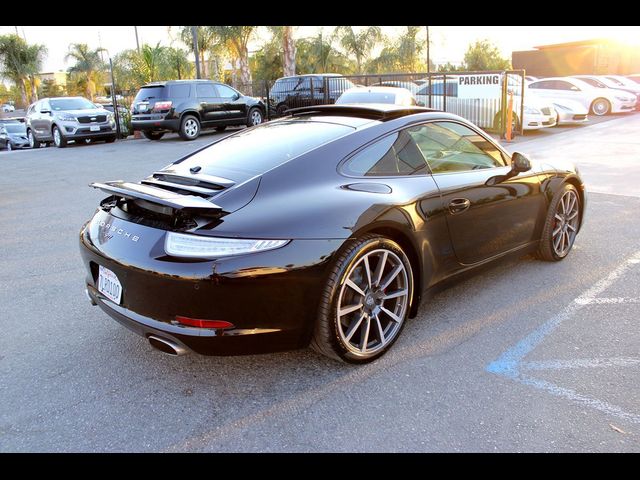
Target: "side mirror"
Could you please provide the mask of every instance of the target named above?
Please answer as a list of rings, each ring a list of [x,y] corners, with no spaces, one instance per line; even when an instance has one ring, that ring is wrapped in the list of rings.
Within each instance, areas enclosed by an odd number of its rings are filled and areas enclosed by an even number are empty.
[[[524,155],[516,151],[512,156],[512,171],[516,174],[526,172],[532,169],[531,164],[529,159]]]
[[[240,97],[240,95],[236,93],[235,93],[232,98],[233,101],[238,100]]]

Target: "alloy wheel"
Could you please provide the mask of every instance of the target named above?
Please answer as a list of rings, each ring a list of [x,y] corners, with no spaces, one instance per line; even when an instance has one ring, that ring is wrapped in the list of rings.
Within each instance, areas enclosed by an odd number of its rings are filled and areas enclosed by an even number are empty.
[[[340,290],[336,311],[339,334],[344,347],[357,356],[368,357],[385,348],[388,343],[394,340],[401,329],[409,303],[409,275],[402,260],[393,252],[386,249],[378,249],[370,252],[361,258],[351,267]]]
[[[186,135],[190,137],[194,137],[197,135],[198,131],[198,125],[195,119],[190,118],[185,121],[184,127],[184,131]]]
[[[58,128],[54,128],[53,131],[53,137],[54,143],[56,147],[59,147],[61,143],[61,137],[60,132]]]
[[[30,130],[29,129],[28,135],[28,139],[30,147],[30,148],[34,148],[35,146],[35,140],[33,134],[34,133]]]
[[[573,244],[577,233],[579,218],[579,201],[575,191],[569,190],[564,193],[558,205],[555,215],[555,221],[552,233],[552,244],[555,254],[559,257],[563,257],[567,255]]]
[[[7,145],[7,149],[8,151],[12,151],[13,149],[11,142],[8,142]]]
[[[253,126],[258,125],[262,123],[262,115],[258,110],[254,110],[251,115],[251,123]]]

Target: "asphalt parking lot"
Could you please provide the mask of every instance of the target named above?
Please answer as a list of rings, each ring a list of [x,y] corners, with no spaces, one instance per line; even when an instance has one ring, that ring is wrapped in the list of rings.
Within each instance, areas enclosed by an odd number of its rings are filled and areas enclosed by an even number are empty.
[[[0,154],[0,306],[0,451],[263,451],[640,451],[640,162],[640,114],[632,114],[562,132],[521,137],[507,147],[541,159],[563,157],[576,161],[588,185],[587,220],[568,259],[555,265],[528,256],[503,262],[442,292],[423,304],[417,318],[410,320],[393,349],[379,361],[360,367],[339,364],[308,350],[266,355],[233,357],[165,356],[89,304],[83,292],[84,268],[80,261],[77,234],[104,194],[87,187],[88,182],[119,179],[137,180],[221,135],[211,132],[190,143],[171,135],[155,143],[143,139]]]

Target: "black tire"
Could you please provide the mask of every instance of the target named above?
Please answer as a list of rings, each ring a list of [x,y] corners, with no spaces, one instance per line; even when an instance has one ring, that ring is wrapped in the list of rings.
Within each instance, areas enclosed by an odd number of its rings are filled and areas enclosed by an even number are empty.
[[[200,122],[195,116],[191,115],[185,115],[181,121],[179,132],[180,137],[184,140],[194,140],[199,137],[201,130]]]
[[[284,114],[289,108],[286,104],[281,104],[277,106],[276,111],[276,115],[279,116],[283,116]]]
[[[255,126],[261,124],[264,120],[264,116],[260,108],[254,107],[248,111],[246,126],[249,127]]]
[[[105,139],[105,143],[114,143],[116,139],[116,136],[110,136]]]
[[[30,146],[32,148],[39,148],[42,144],[36,137],[32,130],[30,128],[27,132],[27,136],[29,140]]]
[[[328,357],[344,362],[358,364],[371,362],[386,353],[400,335],[411,307],[410,303],[413,293],[413,275],[410,262],[401,247],[393,240],[374,234],[368,234],[359,238],[348,240],[336,255],[330,267],[324,290],[322,292],[312,339],[310,345],[314,350]],[[352,351],[347,345],[341,333],[345,326],[340,326],[337,311],[342,293],[346,288],[345,284],[350,275],[355,272],[361,259],[368,255],[376,254],[376,251],[386,251],[395,254],[387,257],[396,263],[396,267],[403,264],[405,273],[401,276],[406,283],[407,296],[404,302],[404,312],[398,325],[393,327],[394,331],[389,329],[390,322],[382,329],[394,334],[386,343],[378,341],[378,346],[374,345],[378,350],[370,354],[359,354]],[[360,297],[363,305],[361,309],[364,313],[366,298]],[[376,329],[373,320],[363,320],[363,322],[370,321],[371,328]],[[358,337],[360,342],[364,343],[362,330]],[[380,278],[385,278],[385,273],[381,272]],[[357,315],[361,314],[359,310],[354,312]],[[389,268],[393,265],[389,260]],[[369,291],[365,285],[365,293]],[[395,278],[401,278],[399,273]],[[370,338],[367,333],[364,338]]]
[[[582,208],[580,197],[576,188],[571,184],[564,184],[562,188],[554,195],[548,211],[537,252],[537,257],[542,260],[549,261],[561,261],[568,255],[573,246],[581,220]],[[556,214],[563,216],[561,212],[562,208],[561,204],[562,200],[568,192],[573,192],[569,195],[575,196],[575,200],[577,204],[577,211],[576,220],[573,225],[574,231],[564,227],[565,222],[571,224],[571,221],[560,221],[556,218]],[[554,231],[559,228],[569,232],[568,240],[568,247],[565,252],[557,252],[554,246]]]
[[[226,130],[227,126],[225,125],[223,126],[219,126],[214,129],[218,132],[222,132]]]
[[[58,127],[58,126],[54,125],[52,129],[52,135],[54,139],[53,142],[56,147],[61,148],[65,148],[67,145],[67,141],[66,139]]]
[[[165,133],[163,132],[143,131],[142,132],[143,136],[148,139],[151,140],[156,141],[154,140],[159,140],[163,137]]]
[[[611,111],[611,103],[607,99],[603,98],[598,98],[593,101],[591,105],[590,110],[594,115],[599,116],[603,116],[609,114]]]
[[[516,113],[514,111],[512,117],[512,133],[514,136],[519,132],[520,128],[520,121]],[[494,129],[502,133],[502,112],[498,112],[494,118]]]

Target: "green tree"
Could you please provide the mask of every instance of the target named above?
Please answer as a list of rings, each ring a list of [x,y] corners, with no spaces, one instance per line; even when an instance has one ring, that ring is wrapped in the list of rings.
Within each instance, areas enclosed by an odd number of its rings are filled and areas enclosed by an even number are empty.
[[[256,30],[257,26],[210,26],[207,27],[214,37],[217,42],[225,45],[229,52],[234,68],[239,74],[239,82],[245,86],[251,83],[251,71],[249,65],[249,61],[248,44]]]
[[[36,75],[40,71],[44,57],[47,51],[46,47],[38,44],[30,45],[17,35],[5,35],[0,37],[0,75],[12,81],[19,89],[22,103],[25,107],[32,101],[37,100],[37,84]],[[30,87],[30,96],[27,89],[28,83]]]
[[[182,49],[171,47],[167,47],[164,52],[164,56],[165,72],[163,72],[167,77],[167,79],[184,79],[193,78],[194,67],[192,63],[189,61],[187,52]]]
[[[65,61],[71,59],[76,63],[67,70],[72,75],[72,83],[83,87],[86,95],[89,99],[93,100],[98,84],[101,83],[105,75],[105,65],[100,57],[100,53],[107,50],[100,48],[91,50],[87,44],[80,44],[74,43],[69,46],[69,51],[65,57]]]
[[[510,60],[503,58],[496,46],[485,39],[470,44],[464,56],[464,64],[465,70],[470,71],[497,70],[503,70],[511,68]]]
[[[210,27],[202,26],[197,26],[196,30],[198,42],[198,46],[199,60],[204,78],[210,78],[210,72],[209,63],[206,59],[208,53],[209,61],[213,60],[217,64],[222,52],[217,48],[215,35],[210,29]],[[190,53],[194,53],[192,29],[192,26],[180,26],[180,37],[182,41],[187,47]],[[216,71],[218,69],[216,64]]]
[[[279,26],[268,26],[271,35],[270,39],[264,43],[260,49],[250,58],[250,64],[253,78],[263,80],[272,80],[284,76],[283,33],[283,27]]]
[[[357,33],[355,32],[353,27],[349,26],[338,26],[335,31],[335,35],[339,38],[340,44],[347,54],[353,54],[356,61],[356,73],[363,73],[362,68],[365,61],[369,58],[371,51],[383,38],[381,29],[377,26],[371,26]]]
[[[422,72],[426,71],[426,63],[423,58],[423,53],[425,49],[424,41],[417,38],[421,28],[417,26],[406,26],[406,32],[401,35],[397,38],[389,39],[385,42],[384,47],[379,56],[370,61],[367,66],[367,70],[373,73],[401,73]]]
[[[304,39],[300,39],[296,42],[297,54],[297,64],[296,68],[298,74],[319,73],[327,73],[352,74],[355,70],[355,63],[346,56],[340,52],[334,47],[335,35],[325,35],[321,30],[315,37]]]

